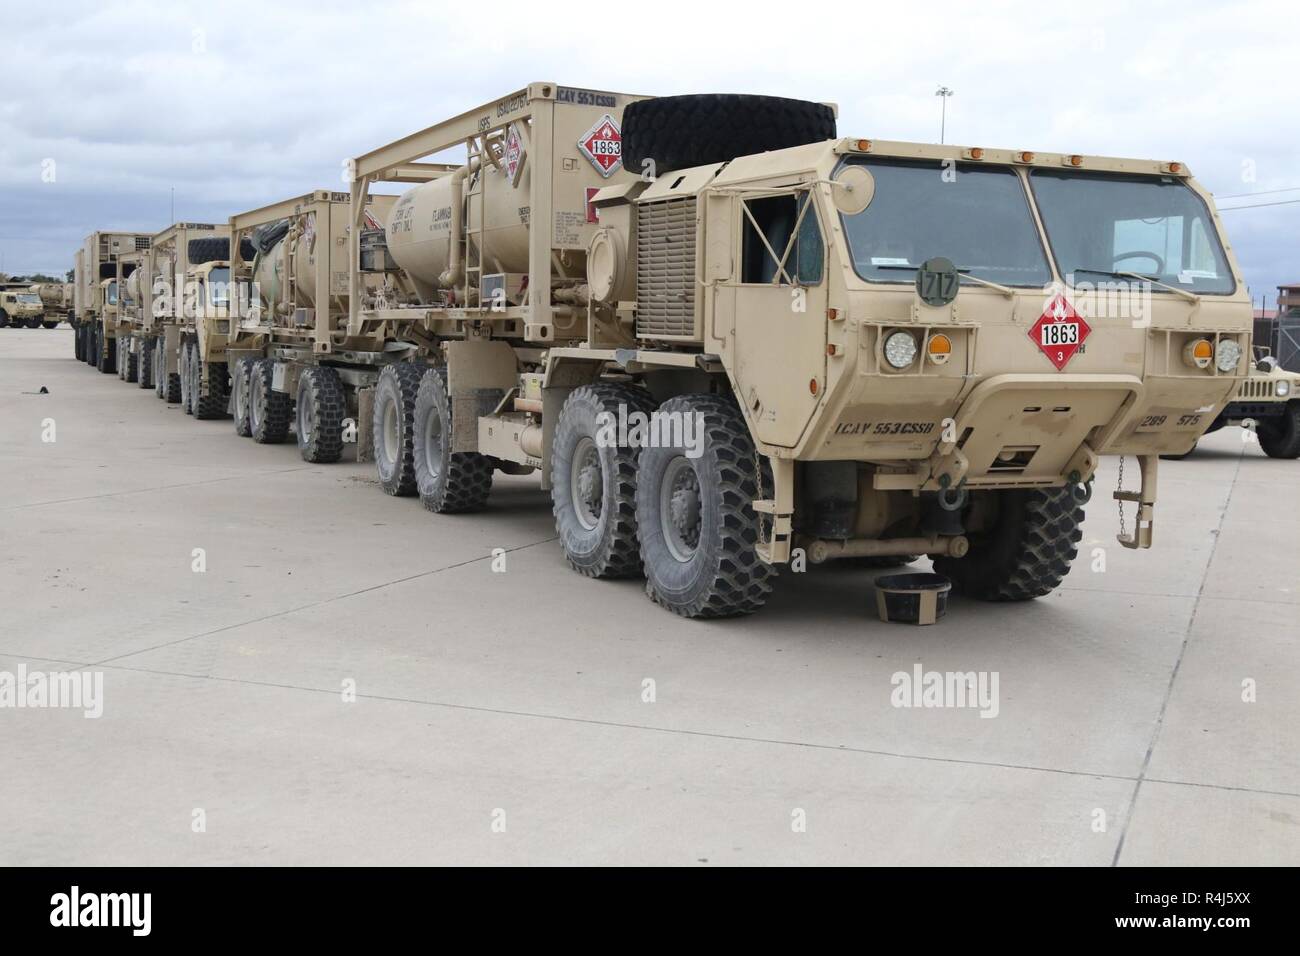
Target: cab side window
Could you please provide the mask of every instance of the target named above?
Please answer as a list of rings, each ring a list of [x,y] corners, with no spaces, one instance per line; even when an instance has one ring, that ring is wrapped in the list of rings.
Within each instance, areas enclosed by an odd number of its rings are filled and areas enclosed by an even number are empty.
[[[823,273],[824,247],[819,225],[808,192],[744,200],[742,208],[742,245],[740,282],[747,284],[815,285],[821,282]]]

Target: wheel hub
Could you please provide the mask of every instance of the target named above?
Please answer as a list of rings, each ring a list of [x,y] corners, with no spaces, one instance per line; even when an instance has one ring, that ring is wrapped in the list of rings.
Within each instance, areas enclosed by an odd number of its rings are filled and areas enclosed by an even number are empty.
[[[588,530],[594,530],[600,522],[603,509],[603,475],[598,450],[591,438],[583,438],[575,451],[571,475],[571,490],[575,511],[580,523]]]
[[[665,472],[661,495],[661,521],[664,538],[670,550],[677,559],[684,562],[690,560],[699,546],[701,529],[702,501],[698,477],[693,467],[685,458],[675,458]]]

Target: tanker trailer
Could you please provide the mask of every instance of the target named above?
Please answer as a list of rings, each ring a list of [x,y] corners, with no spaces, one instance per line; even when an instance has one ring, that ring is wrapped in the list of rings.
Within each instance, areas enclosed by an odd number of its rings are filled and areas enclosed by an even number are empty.
[[[31,291],[39,296],[43,307],[42,326],[46,329],[56,328],[60,322],[65,320],[72,303],[72,283],[45,283],[32,285]]]
[[[242,308],[231,318],[224,353],[231,372],[232,410],[236,432],[263,444],[287,441],[292,423],[303,459],[314,462],[337,462],[354,433],[361,395],[374,386],[383,367],[407,354],[414,347],[393,341],[384,327],[367,328],[359,335],[346,336],[349,293],[349,195],[320,190],[231,217],[230,230],[238,248],[231,264],[232,280]],[[374,196],[361,212],[359,229],[377,232],[395,197]],[[368,292],[376,283],[369,279],[360,284]]]
[[[380,481],[389,494],[415,494],[435,513],[484,508],[495,469],[537,469],[551,494],[558,538],[569,565],[590,578],[645,577],[648,596],[673,613],[694,618],[753,613],[767,602],[780,564],[928,555],[959,592],[984,601],[1025,601],[1053,592],[1070,569],[1101,454],[1136,457],[1141,486],[1113,491],[1120,508],[1134,508],[1118,539],[1125,548],[1152,547],[1159,454],[1184,450],[1207,428],[1244,379],[1251,302],[1209,196],[1181,162],[839,137],[831,106],[745,94],[636,99],[542,83],[366,154],[353,162],[350,313],[333,346],[374,329],[409,348],[409,359],[384,367],[373,398],[373,444]],[[382,239],[362,234],[360,211],[373,183],[426,181],[397,202]],[[421,158],[465,142],[469,160],[450,175],[421,168]],[[496,216],[511,207],[526,236],[527,262]],[[1175,221],[1206,240],[1164,256]],[[1099,298],[1095,278],[1125,287]],[[1115,248],[1116,234],[1145,240]]]

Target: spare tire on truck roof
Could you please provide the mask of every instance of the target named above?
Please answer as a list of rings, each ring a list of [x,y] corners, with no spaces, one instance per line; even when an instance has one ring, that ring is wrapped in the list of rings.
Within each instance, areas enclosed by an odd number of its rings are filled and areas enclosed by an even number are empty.
[[[833,139],[838,135],[834,110],[825,104],[779,97],[744,94],[695,94],[634,101],[623,108],[622,155],[625,168],[634,173],[645,172],[647,159],[654,164],[649,170],[654,176],[676,169],[723,162],[738,157]]]
[[[227,261],[230,257],[230,241],[228,237],[207,237],[189,240],[188,255],[191,265],[198,265],[216,261]],[[251,241],[246,237],[241,240],[240,248],[242,257],[245,261],[252,261],[256,251]]]

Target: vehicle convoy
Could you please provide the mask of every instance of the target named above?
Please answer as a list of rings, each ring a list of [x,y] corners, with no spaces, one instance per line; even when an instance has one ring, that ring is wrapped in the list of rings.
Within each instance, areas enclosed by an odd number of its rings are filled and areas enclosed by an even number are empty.
[[[1181,163],[839,137],[833,106],[778,98],[732,95],[649,98],[538,83],[352,160],[350,196],[320,192],[232,218],[231,279],[256,286],[252,309],[213,325],[220,348],[199,351],[198,369],[210,379],[223,356],[231,372],[235,429],[264,443],[287,439],[291,424],[307,461],[337,461],[355,418],[359,458],[373,453],[381,487],[391,495],[417,495],[433,513],[473,512],[487,506],[494,473],[537,473],[551,496],[560,545],[573,569],[595,578],[644,576],[649,597],[684,617],[719,617],[758,611],[772,590],[778,565],[850,558],[895,562],[923,554],[967,596],[1020,601],[1050,593],[1070,569],[1100,455],[1136,456],[1141,486],[1113,493],[1136,510],[1119,538],[1127,548],[1151,547],[1159,455],[1183,451],[1209,427],[1245,378],[1252,306],[1210,198]],[[1139,302],[1138,312],[1111,310],[1105,284]],[[371,193],[381,183],[412,185],[399,198]],[[464,163],[428,161],[462,147]]]
[[[123,232],[97,231],[88,236],[76,254],[74,268],[73,309],[67,318],[75,330],[74,343],[75,356],[107,373],[116,371],[117,294],[129,272],[123,275],[119,262],[121,256],[147,249],[151,237],[144,234]]]
[[[1241,384],[1232,399],[1215,418],[1207,430],[1207,434],[1228,426],[1243,426],[1252,429],[1262,449],[1269,457],[1283,459],[1300,459],[1300,373],[1284,370],[1272,356],[1262,356],[1251,373]],[[1196,449],[1195,441],[1186,452],[1163,457],[1179,459],[1186,458]]]
[[[0,328],[13,327],[39,328],[42,324],[44,316],[44,307],[38,294],[31,289],[30,282],[0,284]]]

